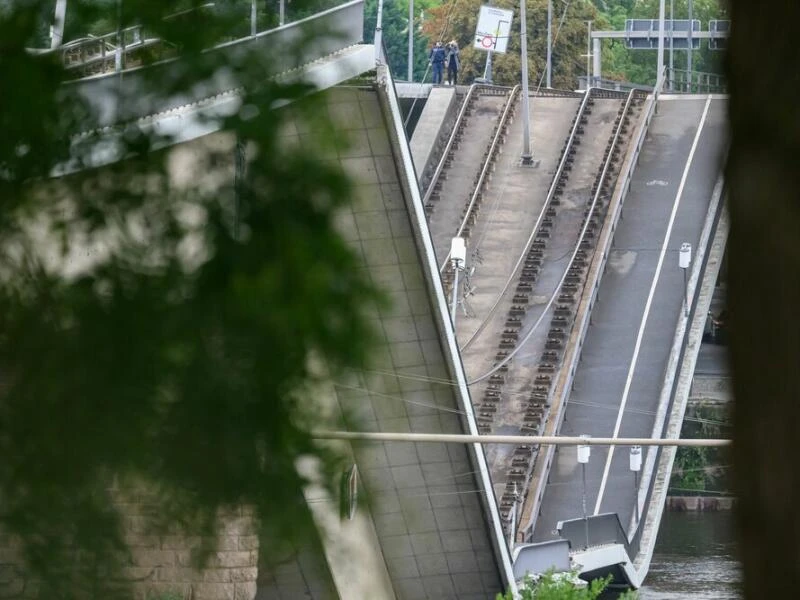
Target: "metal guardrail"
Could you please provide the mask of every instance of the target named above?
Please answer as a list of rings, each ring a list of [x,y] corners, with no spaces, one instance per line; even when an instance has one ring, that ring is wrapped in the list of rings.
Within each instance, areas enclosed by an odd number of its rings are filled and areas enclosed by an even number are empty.
[[[688,316],[682,314],[679,322],[688,325],[694,321],[697,304],[702,291],[702,286],[697,284],[701,274],[705,272],[711,253],[705,249],[713,238],[718,228],[722,212],[721,198],[723,194],[724,180],[720,177],[712,198],[712,203],[709,209],[711,217],[701,234],[701,242],[698,249],[698,255],[701,259],[698,267],[693,272],[689,285],[693,286],[689,314]],[[645,515],[638,524],[631,542],[636,544],[637,555],[632,555],[632,560],[636,560],[644,533],[647,529],[649,508],[652,501],[657,479],[651,470],[641,514]],[[669,429],[672,424],[672,414],[681,377],[675,375],[670,383],[668,398],[664,412],[663,423],[654,425],[654,433],[663,438],[669,438]],[[677,353],[678,358],[674,368],[674,374],[680,374],[686,358],[686,351],[691,333],[688,327],[682,332],[680,348]],[[656,448],[652,460],[649,454],[645,463],[651,469],[660,469],[664,448]],[[662,509],[668,486],[668,482],[663,487]],[[681,428],[678,428],[675,438],[679,437]]]
[[[513,106],[520,89],[520,85],[515,85],[512,89],[509,95],[509,99],[499,121],[495,134],[488,151],[487,156],[472,195],[466,209],[464,218],[455,235],[456,238],[461,235],[464,229],[483,186],[485,179],[490,167],[500,139],[503,135],[503,129]],[[440,272],[444,270],[448,263],[450,256],[449,250],[440,268]]]
[[[198,81],[188,90],[155,89],[147,82],[157,80],[167,82],[180,80],[185,74],[187,63],[179,57],[143,67],[125,70],[123,78],[113,73],[68,82],[63,86],[66,94],[78,94],[89,106],[93,114],[93,126],[99,128],[111,126],[187,106],[258,83],[268,78],[298,71],[306,65],[360,43],[363,37],[364,0],[352,0],[341,5],[282,27],[216,46],[194,57],[200,67],[214,70],[214,75]],[[248,59],[248,72],[242,72],[215,67],[240,64]],[[324,30],[328,35],[308,36],[308,27]],[[298,47],[300,53],[275,51],[275,49]]]
[[[617,513],[604,513],[583,518],[576,518],[560,522],[558,531],[561,537],[569,541],[572,550],[589,548],[611,544],[618,544],[623,545],[629,557],[632,556],[630,552],[632,549],[628,541],[626,532],[622,526]]]
[[[65,67],[70,70],[83,68],[114,59],[116,71],[123,69],[125,54],[163,41],[155,38],[146,38],[142,26],[136,25],[121,30],[100,36],[90,36],[69,42],[53,50],[61,55],[62,61]]]

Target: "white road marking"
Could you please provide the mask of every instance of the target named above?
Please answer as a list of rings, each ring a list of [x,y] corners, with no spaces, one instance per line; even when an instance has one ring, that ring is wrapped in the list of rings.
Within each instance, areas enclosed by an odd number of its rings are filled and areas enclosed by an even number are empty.
[[[706,119],[712,98],[709,94],[701,118],[680,182],[675,199],[654,275],[638,332],[636,341],[612,437],[618,437],[621,424],[637,363],[642,341],[655,292],[657,286],[671,234],[686,182]],[[613,458],[615,446],[611,446],[608,453],[594,511],[595,516],[599,513]]]

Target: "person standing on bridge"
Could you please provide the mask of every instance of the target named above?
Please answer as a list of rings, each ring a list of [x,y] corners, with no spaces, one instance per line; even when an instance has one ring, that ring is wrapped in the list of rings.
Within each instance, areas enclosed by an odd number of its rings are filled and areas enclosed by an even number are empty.
[[[435,45],[432,49],[429,56],[429,61],[433,69],[433,84],[441,84],[443,77],[443,71],[446,57],[446,53],[441,41],[437,41]]]
[[[446,48],[446,60],[448,76],[448,85],[456,85],[457,81],[458,71],[460,67],[459,49],[456,41],[451,39]]]

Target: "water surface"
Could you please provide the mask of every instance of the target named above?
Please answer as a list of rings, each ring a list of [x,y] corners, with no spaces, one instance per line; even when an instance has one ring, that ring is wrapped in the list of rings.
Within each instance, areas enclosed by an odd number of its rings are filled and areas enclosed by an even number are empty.
[[[741,600],[742,596],[738,590],[741,574],[739,564],[735,556],[735,544],[733,532],[732,514],[726,511],[712,512],[673,512],[665,511],[659,532],[649,572],[640,593],[640,600],[681,600],[686,599],[709,600]]]

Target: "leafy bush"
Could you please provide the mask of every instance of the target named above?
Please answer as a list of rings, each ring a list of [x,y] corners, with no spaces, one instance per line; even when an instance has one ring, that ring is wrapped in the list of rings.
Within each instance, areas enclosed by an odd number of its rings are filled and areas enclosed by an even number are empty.
[[[524,582],[520,587],[518,600],[596,600],[611,582],[612,576],[602,579],[597,579],[585,586],[578,587],[575,582],[577,578],[577,572],[567,573],[557,573],[549,571],[535,579],[529,575],[525,575]],[[629,591],[619,596],[619,600],[637,600],[638,594],[634,591]],[[497,594],[496,600],[517,600],[510,591],[503,595]]]

